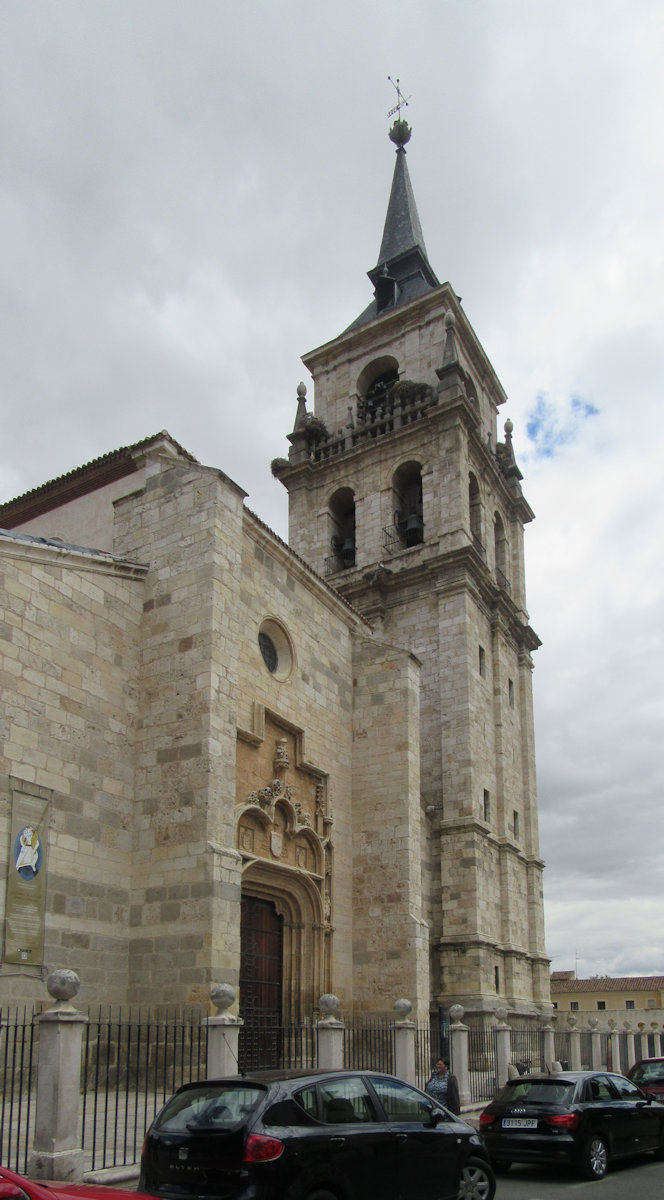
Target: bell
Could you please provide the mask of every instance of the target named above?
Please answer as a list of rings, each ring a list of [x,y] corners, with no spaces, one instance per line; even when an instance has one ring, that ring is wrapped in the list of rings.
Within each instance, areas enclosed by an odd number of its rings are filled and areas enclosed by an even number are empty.
[[[421,543],[423,539],[423,519],[418,513],[412,513],[406,518],[405,525],[405,538],[406,546],[413,546]]]
[[[355,543],[353,537],[346,537],[342,543],[341,552],[341,557],[344,568],[355,566]]]

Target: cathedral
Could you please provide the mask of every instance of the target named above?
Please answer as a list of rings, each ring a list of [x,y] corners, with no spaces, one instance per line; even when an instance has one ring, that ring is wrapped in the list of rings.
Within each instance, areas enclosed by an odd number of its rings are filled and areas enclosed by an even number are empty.
[[[205,1004],[212,982],[233,984],[242,1018],[299,1021],[314,1014],[321,993],[336,993],[343,1015],[384,1014],[406,996],[418,1021],[457,1001],[474,1021],[502,1006],[515,1016],[534,1016],[549,999],[537,818],[531,655],[539,644],[526,608],[523,530],[534,515],[523,494],[509,420],[497,431],[504,391],[450,283],[440,284],[428,259],[406,160],[410,129],[400,114],[389,133],[397,156],[370,303],[343,333],[302,358],[314,385],[297,387],[293,426],[271,471],[289,495],[288,546],[245,505],[246,492],[220,468],[201,464],[166,431],[107,454],[0,506],[0,804],[3,943],[0,995],[13,1003],[43,1000],[43,975],[57,967],[72,967],[81,977],[80,1003]]]

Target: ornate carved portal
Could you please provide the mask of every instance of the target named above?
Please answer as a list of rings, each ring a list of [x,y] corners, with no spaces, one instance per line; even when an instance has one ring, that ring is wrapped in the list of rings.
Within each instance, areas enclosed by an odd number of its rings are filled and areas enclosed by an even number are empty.
[[[284,1020],[296,1020],[311,1014],[320,994],[331,990],[330,972],[333,902],[333,849],[331,839],[332,820],[327,799],[327,780],[325,774],[303,760],[303,732],[257,706],[254,731],[238,731],[237,765],[236,844],[243,861],[242,895],[273,904],[282,926],[281,1009]],[[245,1018],[241,995],[239,1008]],[[249,948],[243,945],[245,962]]]

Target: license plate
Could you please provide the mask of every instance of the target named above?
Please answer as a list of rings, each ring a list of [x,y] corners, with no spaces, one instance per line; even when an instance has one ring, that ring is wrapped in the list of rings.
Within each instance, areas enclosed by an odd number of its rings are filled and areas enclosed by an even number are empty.
[[[502,1121],[502,1128],[507,1129],[537,1129],[537,1119],[517,1118],[504,1118]]]

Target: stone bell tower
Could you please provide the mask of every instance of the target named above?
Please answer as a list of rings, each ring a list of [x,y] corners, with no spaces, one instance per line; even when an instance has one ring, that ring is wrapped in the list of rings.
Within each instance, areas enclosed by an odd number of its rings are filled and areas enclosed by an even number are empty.
[[[421,662],[420,771],[422,806],[422,884],[430,932],[432,1005],[461,1002],[469,1014],[492,1011],[500,1003],[514,1013],[533,1014],[550,996],[544,943],[541,860],[539,856],[530,653],[540,644],[529,623],[525,597],[524,526],[533,519],[512,449],[512,423],[506,420],[499,442],[496,418],[507,397],[451,285],[438,281],[429,263],[406,162],[410,128],[399,118],[390,131],[396,162],[378,263],[368,274],[375,292],[371,304],[341,335],[303,357],[315,383],[315,414],[307,408],[306,388],[301,383],[288,460],[275,459],[272,470],[289,492],[289,543],[372,623],[378,640],[407,649]]]

